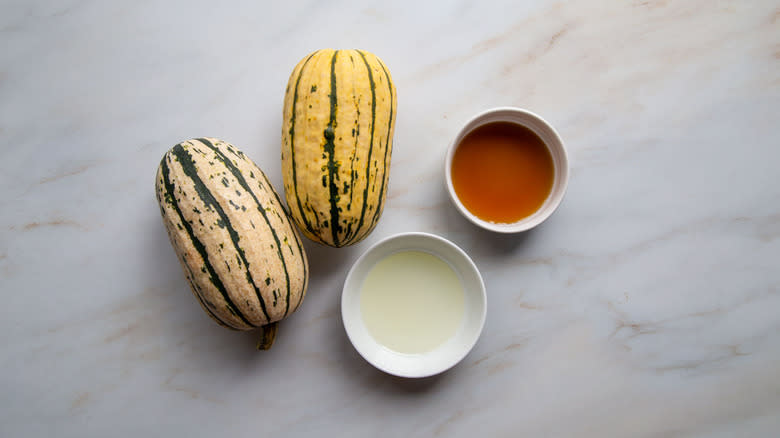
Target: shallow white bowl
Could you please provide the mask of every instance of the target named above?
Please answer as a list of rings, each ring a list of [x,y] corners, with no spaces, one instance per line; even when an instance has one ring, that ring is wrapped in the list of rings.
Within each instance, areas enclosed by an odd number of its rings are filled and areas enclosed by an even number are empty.
[[[567,155],[562,140],[552,126],[541,117],[527,110],[511,107],[500,107],[485,111],[477,115],[467,122],[449,146],[445,161],[445,179],[450,198],[462,215],[475,224],[487,230],[502,233],[514,233],[528,230],[538,225],[548,218],[557,209],[563,198],[569,181],[569,168]],[[510,223],[496,223],[483,220],[471,213],[460,201],[453,187],[451,171],[453,156],[463,138],[475,129],[490,122],[503,122],[516,123],[529,129],[541,138],[550,152],[553,160],[554,172],[554,179],[551,191],[544,203],[535,213],[516,222]]]
[[[484,284],[476,266],[464,251],[446,239],[432,234],[416,232],[398,234],[384,239],[375,244],[359,257],[348,273],[342,293],[341,307],[343,324],[349,339],[360,355],[367,361],[380,370],[397,376],[417,378],[431,376],[447,370],[463,359],[476,343],[483,328],[486,314],[486,296]],[[418,354],[405,354],[392,350],[377,342],[369,333],[363,321],[360,305],[360,292],[367,273],[377,262],[394,253],[408,250],[417,250],[432,254],[447,262],[457,274],[463,286],[465,295],[465,314],[460,326],[453,337],[432,351]],[[403,287],[403,279],[399,278],[397,287]]]

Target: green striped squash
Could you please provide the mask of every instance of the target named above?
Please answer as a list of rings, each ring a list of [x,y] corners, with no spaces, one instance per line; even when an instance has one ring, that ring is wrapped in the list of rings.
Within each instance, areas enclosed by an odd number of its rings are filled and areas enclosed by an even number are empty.
[[[395,87],[387,68],[377,56],[363,50],[341,50],[323,49],[306,56],[294,69],[289,79],[284,102],[282,136],[282,166],[285,194],[292,218],[305,235],[315,241],[335,247],[350,245],[362,240],[374,229],[382,213],[387,192],[397,100]]]
[[[165,226],[193,293],[206,313],[222,326],[237,330],[249,330],[264,327],[260,348],[270,347],[275,334],[275,323],[295,311],[304,299],[308,276],[308,262],[299,235],[291,223],[278,195],[263,172],[243,152],[226,142],[211,138],[200,138],[179,143],[167,152],[160,163],[156,177],[156,193]]]

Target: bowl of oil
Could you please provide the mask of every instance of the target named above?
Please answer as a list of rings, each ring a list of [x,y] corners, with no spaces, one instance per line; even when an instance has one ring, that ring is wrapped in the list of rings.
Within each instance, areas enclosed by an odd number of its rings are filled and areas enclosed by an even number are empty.
[[[561,138],[551,125],[538,115],[524,109],[509,107],[499,107],[482,112],[467,122],[449,146],[445,161],[445,179],[451,200],[462,215],[475,224],[491,231],[503,233],[514,233],[528,230],[542,223],[557,209],[563,198],[568,184],[569,174],[567,154]]]
[[[380,240],[359,257],[350,270],[344,284],[341,302],[342,319],[348,338],[360,355],[376,368],[393,375],[413,378],[428,377],[450,369],[464,358],[477,342],[483,328],[486,314],[486,296],[484,284],[476,266],[464,251],[448,240],[429,233],[402,233]]]

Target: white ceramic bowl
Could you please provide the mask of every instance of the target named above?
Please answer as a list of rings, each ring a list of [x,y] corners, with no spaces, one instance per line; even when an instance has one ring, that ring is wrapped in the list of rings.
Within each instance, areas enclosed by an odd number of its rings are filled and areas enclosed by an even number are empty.
[[[569,174],[568,159],[562,140],[552,126],[539,116],[529,111],[511,107],[499,107],[480,113],[467,122],[449,146],[445,161],[445,178],[450,198],[462,215],[478,226],[491,231],[503,233],[515,233],[530,229],[538,225],[548,218],[556,209],[562,201],[568,184]],[[539,209],[533,214],[514,223],[496,223],[483,220],[473,214],[461,203],[453,187],[451,171],[453,156],[462,139],[476,128],[489,123],[502,121],[516,123],[529,129],[539,136],[548,148],[552,156],[554,169],[554,179],[551,191],[547,198]]]
[[[476,266],[464,251],[446,239],[432,234],[415,232],[397,234],[379,241],[358,258],[347,275],[342,294],[341,307],[343,324],[349,339],[360,355],[378,369],[397,376],[417,378],[431,376],[447,370],[463,359],[476,343],[484,325],[486,310],[486,296],[484,284]],[[430,253],[447,262],[457,274],[464,288],[465,298],[464,306],[465,312],[461,325],[452,337],[434,350],[418,354],[406,354],[395,351],[379,343],[370,335],[363,321],[360,305],[360,294],[362,285],[368,272],[377,262],[394,253],[407,250],[415,250]],[[403,279],[399,279],[398,287],[403,287]]]

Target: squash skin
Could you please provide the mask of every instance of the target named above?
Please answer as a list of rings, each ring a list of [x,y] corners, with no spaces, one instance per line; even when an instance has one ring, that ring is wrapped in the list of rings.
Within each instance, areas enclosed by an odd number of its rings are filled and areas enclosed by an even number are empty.
[[[167,152],[161,162],[156,175],[156,194],[165,227],[194,295],[206,313],[222,326],[237,330],[251,330],[279,321],[296,310],[305,296],[308,279],[308,261],[295,226],[291,223],[277,194],[264,174],[243,152],[226,142],[211,138],[200,138],[179,143]]]
[[[304,57],[294,69],[289,79],[284,102],[281,153],[285,195],[291,216],[305,236],[319,243],[335,247],[351,245],[361,241],[374,229],[382,214],[387,193],[397,105],[396,90],[388,69],[377,56],[362,50],[343,50],[323,49]]]

